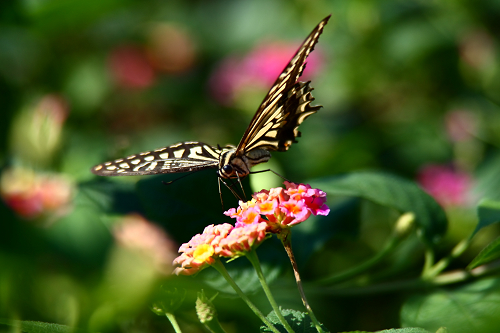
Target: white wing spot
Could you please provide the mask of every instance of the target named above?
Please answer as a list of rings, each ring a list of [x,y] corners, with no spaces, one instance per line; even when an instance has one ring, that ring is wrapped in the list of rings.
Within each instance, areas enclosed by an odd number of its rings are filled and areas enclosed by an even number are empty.
[[[152,152],[143,152],[139,154],[142,156],[148,155]]]
[[[167,152],[162,154],[161,154],[158,156],[162,159],[168,159],[169,157],[169,153]]]
[[[154,170],[157,165],[157,162],[152,162],[148,168],[145,170]]]
[[[101,165],[99,165],[95,167],[94,170],[96,171],[101,170],[103,166]]]
[[[198,157],[197,154],[201,154],[202,152],[202,147],[198,146],[191,148],[190,151],[189,156],[187,157],[192,158],[196,158]]]
[[[137,159],[133,160],[129,163],[136,165],[139,163],[140,163],[141,160],[140,159]]]
[[[149,162],[154,160],[154,156],[148,156],[144,158],[144,160]]]
[[[114,163],[119,163],[123,161],[123,159],[119,159],[114,161],[116,162]]]
[[[129,164],[127,163],[123,163],[119,164],[120,167],[126,169],[126,168],[130,168]]]
[[[112,164],[111,162],[108,162],[104,163],[104,165],[108,166]]]
[[[166,149],[168,148],[166,147],[158,149],[156,149],[155,152],[160,152],[165,150]]]
[[[129,159],[133,159],[137,156],[135,155],[130,155],[132,156],[128,156],[127,159],[131,160]]]
[[[105,169],[112,171],[116,169],[117,169],[117,167],[113,165],[108,167]]]
[[[173,154],[174,152],[174,157],[179,158],[181,158],[185,151],[185,149],[181,149],[181,150],[174,151]]]

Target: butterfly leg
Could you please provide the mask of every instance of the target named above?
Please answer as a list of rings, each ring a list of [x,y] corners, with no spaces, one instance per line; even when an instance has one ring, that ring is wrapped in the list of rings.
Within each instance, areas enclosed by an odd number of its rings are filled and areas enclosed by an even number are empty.
[[[219,177],[220,182],[222,182],[231,192],[234,196],[240,200],[243,200],[239,194],[231,187],[233,187],[235,183],[233,183],[230,185],[227,184],[223,179]]]
[[[246,194],[243,187],[241,180],[239,176],[239,174],[236,170],[236,174],[237,176],[238,182],[242,191],[243,195],[246,201]]]

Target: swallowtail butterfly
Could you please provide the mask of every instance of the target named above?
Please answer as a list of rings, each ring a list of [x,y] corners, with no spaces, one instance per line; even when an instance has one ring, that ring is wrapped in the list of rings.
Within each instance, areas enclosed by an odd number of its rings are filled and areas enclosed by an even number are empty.
[[[305,67],[307,57],[313,49],[330,17],[329,15],[319,23],[305,40],[296,53],[279,76],[263,100],[237,147],[232,146],[216,147],[200,142],[194,141],[177,143],[163,148],[131,155],[126,157],[100,164],[90,170],[95,174],[101,176],[123,176],[186,172],[210,168],[217,168],[219,179],[243,178],[249,174],[251,167],[260,163],[267,162],[271,156],[270,151],[286,151],[300,134],[297,127],[309,116],[317,112],[322,106],[310,106],[314,99],[311,94],[310,82],[301,82],[297,81]]]

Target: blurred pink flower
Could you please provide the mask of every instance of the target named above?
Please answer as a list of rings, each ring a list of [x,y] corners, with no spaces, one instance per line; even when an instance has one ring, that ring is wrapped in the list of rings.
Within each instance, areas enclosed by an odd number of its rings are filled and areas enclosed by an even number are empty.
[[[31,170],[19,168],[5,170],[1,176],[0,191],[1,195],[6,204],[20,216],[29,219],[35,219],[43,216],[54,217],[66,214],[71,202],[73,191],[73,185],[65,178],[56,174],[37,174]]]
[[[147,220],[139,214],[130,214],[123,217],[113,228],[113,234],[117,242],[122,246],[129,249],[137,250],[152,259],[155,266],[161,273],[169,274],[173,271],[171,264],[176,255],[176,244],[172,241],[168,235],[163,229]]]
[[[450,166],[442,165],[427,165],[420,170],[417,177],[419,183],[423,188],[427,192],[440,204],[444,207],[458,206],[466,204],[470,201],[470,195],[469,190],[471,189],[472,179],[470,175],[464,172],[456,170]]]
[[[155,77],[155,73],[150,63],[149,62],[143,49],[134,45],[121,45],[112,50],[109,56],[108,62],[111,73],[117,84],[125,88],[140,89],[148,87],[154,83]]]
[[[266,90],[270,88],[297,50],[298,44],[281,42],[264,42],[258,45],[244,57],[230,56],[223,60],[213,73],[210,80],[210,89],[215,99],[222,104],[226,105],[230,105],[246,91],[251,90],[256,88]],[[320,70],[321,66],[321,53],[317,51],[309,56],[306,68],[304,71],[304,77],[312,76]]]
[[[151,25],[148,34],[147,56],[154,68],[160,71],[172,74],[180,73],[189,69],[194,65],[196,57],[195,44],[190,34],[180,27],[176,25],[167,23],[157,23]]]
[[[479,70],[484,69],[491,68],[495,61],[496,53],[495,37],[485,30],[478,29],[476,30],[470,30],[465,32],[461,37],[459,48],[459,52],[461,60],[472,67]]]

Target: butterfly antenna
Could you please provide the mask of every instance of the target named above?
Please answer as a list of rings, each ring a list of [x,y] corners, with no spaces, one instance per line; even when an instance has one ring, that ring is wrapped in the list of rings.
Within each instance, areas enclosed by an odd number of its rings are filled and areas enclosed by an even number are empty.
[[[284,180],[290,182],[290,181],[283,176],[276,172],[270,169],[266,169],[264,170],[254,171],[250,172],[250,174],[254,174],[266,172],[271,172],[278,176]]]

